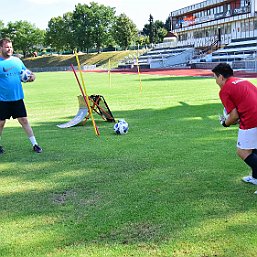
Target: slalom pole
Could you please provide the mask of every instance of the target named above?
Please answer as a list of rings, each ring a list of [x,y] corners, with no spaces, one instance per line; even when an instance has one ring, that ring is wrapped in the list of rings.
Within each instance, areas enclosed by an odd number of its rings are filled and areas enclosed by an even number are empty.
[[[86,96],[88,96],[87,93],[84,80],[82,73],[80,62],[78,56],[76,49],[75,51],[75,55],[78,67],[79,73],[80,73],[80,77],[82,82],[83,89]]]
[[[78,77],[75,70],[74,66],[71,64],[71,67],[72,69],[78,84],[81,92],[86,104],[86,105],[89,110],[89,104],[88,99],[87,99],[82,87]]]
[[[111,62],[109,58],[108,67],[108,71],[109,83],[110,88],[111,86]]]
[[[138,55],[136,58],[136,61],[138,74],[140,85],[140,94],[142,94],[142,84],[140,70],[138,59]]]
[[[89,113],[91,118],[95,133],[98,137],[100,134],[100,133],[96,125],[93,115],[91,107],[89,102],[89,98],[86,91],[85,83],[83,77],[79,60],[78,56],[76,51],[75,50],[76,61],[77,59],[78,68],[80,75],[82,83],[83,88],[81,87],[81,83],[80,83],[76,73],[74,67],[72,66],[74,74],[75,74],[76,78],[81,90],[83,96],[88,108]]]
[[[82,87],[78,77],[75,70],[73,65],[71,64],[72,69],[78,84],[83,97],[88,108],[89,113],[92,120],[92,121],[96,135],[100,136],[100,133],[95,123],[94,119],[92,119],[92,112],[88,97],[87,96],[84,91]]]

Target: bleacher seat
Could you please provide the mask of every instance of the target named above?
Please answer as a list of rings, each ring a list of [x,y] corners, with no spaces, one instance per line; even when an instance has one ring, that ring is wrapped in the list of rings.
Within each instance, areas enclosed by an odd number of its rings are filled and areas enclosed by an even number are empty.
[[[212,56],[211,61],[214,62],[219,62],[226,61],[230,62],[237,61],[241,61],[251,57],[256,53],[257,49],[257,39],[252,38],[249,38],[245,39],[235,39],[231,41],[231,43],[224,47],[216,51],[211,54]]]

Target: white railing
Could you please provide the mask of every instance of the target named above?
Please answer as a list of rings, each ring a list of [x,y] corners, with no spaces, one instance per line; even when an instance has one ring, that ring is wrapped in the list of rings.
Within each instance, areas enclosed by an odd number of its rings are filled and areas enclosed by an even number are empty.
[[[157,44],[153,47],[156,48],[160,49],[163,48],[173,48],[177,46],[177,42],[170,41],[172,42],[166,42]]]
[[[194,54],[194,49],[192,48],[193,49],[189,49],[175,55],[172,55],[166,58],[164,58],[157,60],[152,60],[150,64],[150,68],[166,68],[174,66],[186,64],[190,62]]]

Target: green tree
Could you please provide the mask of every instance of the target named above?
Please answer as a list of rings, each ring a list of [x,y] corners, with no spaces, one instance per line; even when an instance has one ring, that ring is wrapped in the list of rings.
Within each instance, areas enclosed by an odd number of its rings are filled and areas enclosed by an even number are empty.
[[[136,40],[136,44],[140,46],[144,46],[149,45],[150,41],[149,43],[149,37],[144,35],[138,35],[137,39]]]
[[[79,4],[75,6],[75,10],[71,13],[67,13],[62,17],[56,17],[51,19],[48,24],[48,28],[46,34],[46,43],[50,45],[54,48],[58,50],[63,50],[69,48],[69,50],[73,50],[75,48],[79,50],[88,52],[90,48],[96,48],[99,52],[101,47],[107,46],[109,44],[113,41],[112,36],[110,31],[113,25],[115,17],[115,8],[108,7],[101,5],[91,1],[90,5],[84,4]]]
[[[164,26],[164,27],[167,31],[171,31],[171,15],[169,15],[169,16],[166,20]]]
[[[154,23],[154,43],[162,43],[164,38],[167,33],[167,30],[165,29],[165,25],[162,21],[158,20],[157,19]]]
[[[72,47],[73,39],[71,27],[72,17],[72,12],[68,12],[63,15],[63,17],[60,16],[51,18],[49,22],[48,23],[48,27],[46,31],[45,42],[45,43],[58,51],[70,50]]]
[[[154,30],[153,17],[150,13],[149,20],[149,39],[150,43],[154,43],[154,33],[155,31]]]
[[[127,49],[132,43],[136,41],[138,34],[137,28],[136,26],[131,19],[127,17],[123,12],[120,16],[118,16],[113,26],[113,31],[112,29],[113,37],[118,45],[121,47],[124,47],[127,51]]]
[[[74,32],[75,43],[75,47],[83,50],[91,48],[96,48],[99,53],[101,48],[102,47],[107,46],[110,41],[111,43],[111,36],[112,36],[110,31],[113,25],[115,18],[115,9],[107,6],[101,5],[92,1],[89,5],[83,4],[79,4],[75,6],[75,10],[73,13],[73,17],[72,28]]]
[[[153,18],[150,14],[149,23],[150,24],[145,24],[144,28],[143,29],[142,35],[148,36],[149,38],[150,43],[159,43],[163,42],[163,40],[166,34],[167,34],[167,29],[166,31],[165,26],[163,22],[159,20],[153,21]]]
[[[33,25],[30,23],[26,21],[17,21],[15,22],[9,22],[6,27],[2,30],[3,32],[3,36],[8,37],[13,41],[14,47],[17,52],[21,51],[25,57],[27,54],[32,52],[36,50],[41,47],[42,47],[44,41],[45,31],[37,28]]]
[[[4,24],[2,20],[0,20],[0,39],[2,37],[4,26]]]
[[[0,19],[0,38],[3,38],[5,33],[5,29],[4,24]]]
[[[92,21],[93,13],[89,5],[83,4],[79,4],[75,6],[75,9],[73,13],[72,22],[72,28],[74,41],[74,45],[73,47],[83,51],[89,51],[89,49],[94,47],[93,34],[94,28],[93,30]]]
[[[111,31],[113,24],[115,20],[115,8],[109,7],[110,6],[99,5],[98,3],[92,2],[91,3],[90,9],[92,12],[93,16],[91,17],[91,21],[92,39],[98,52],[100,52],[101,47],[102,47],[106,46],[106,42],[108,42],[112,36],[110,31]]]

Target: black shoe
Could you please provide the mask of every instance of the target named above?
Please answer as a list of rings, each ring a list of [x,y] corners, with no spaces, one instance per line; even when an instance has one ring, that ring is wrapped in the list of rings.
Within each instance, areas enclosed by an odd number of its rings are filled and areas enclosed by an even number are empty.
[[[0,146],[0,154],[3,154],[4,152],[4,150],[2,146]]]
[[[41,153],[42,152],[42,148],[38,145],[34,145],[33,147],[33,151],[37,153]]]

